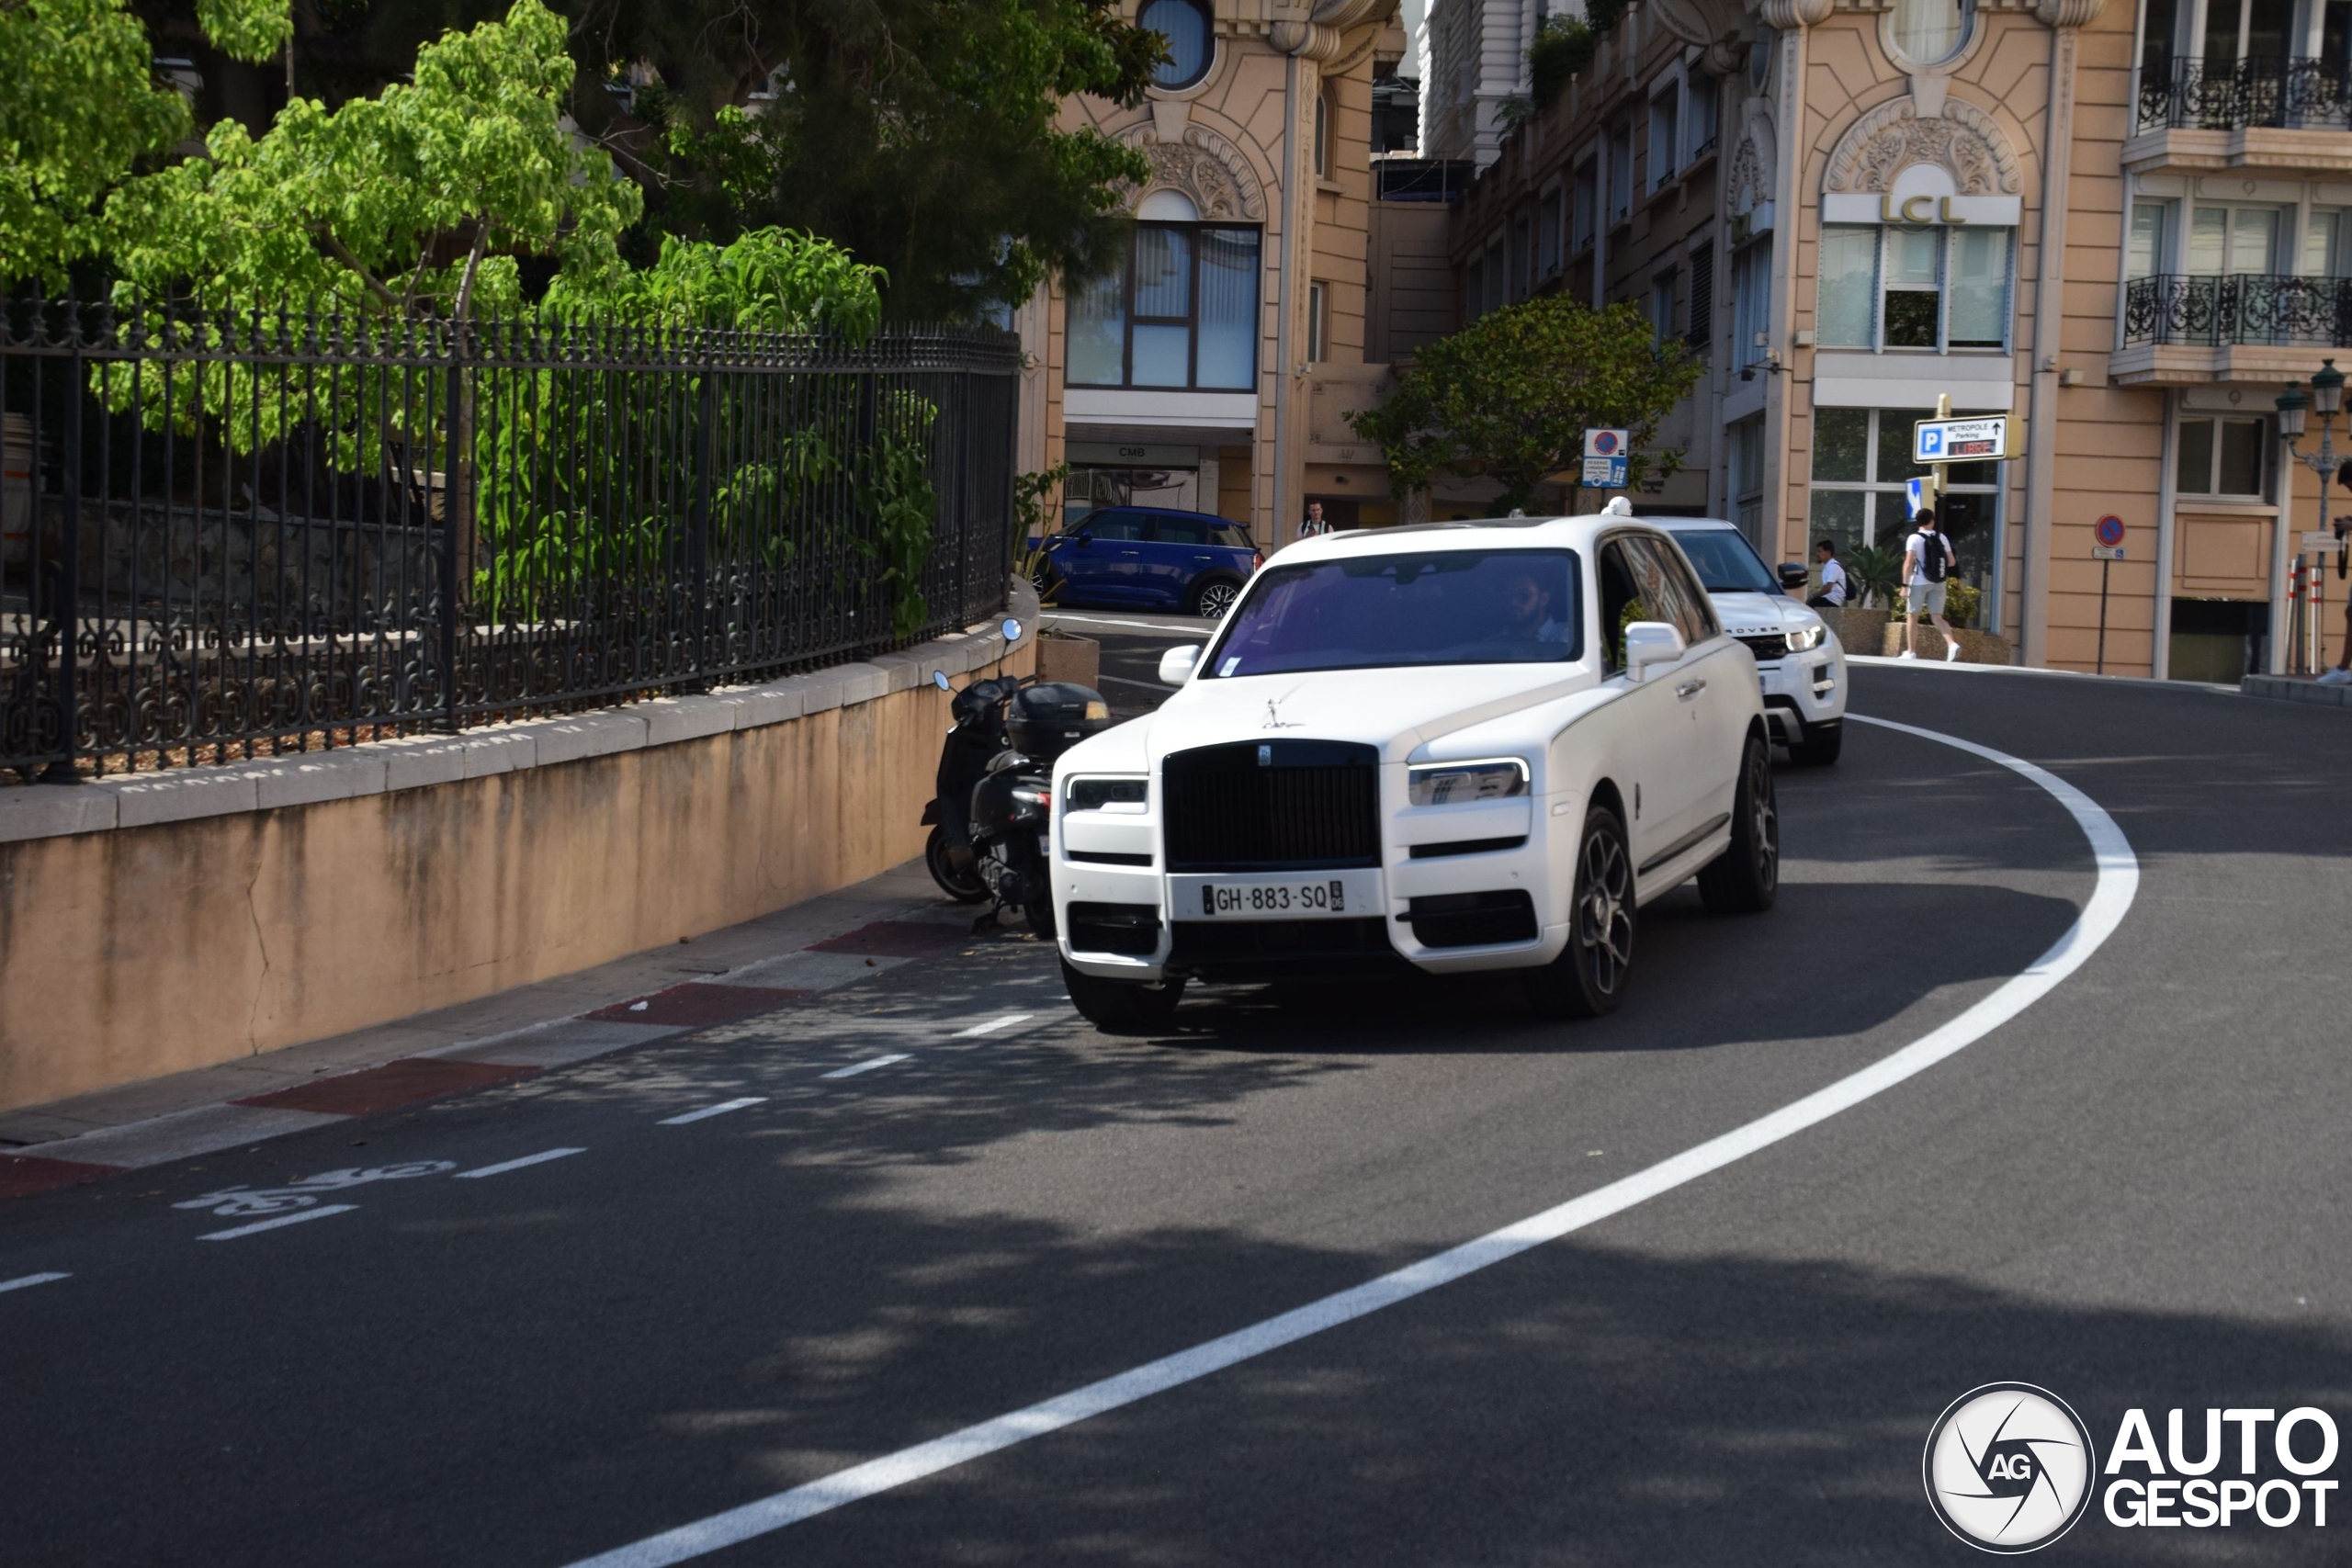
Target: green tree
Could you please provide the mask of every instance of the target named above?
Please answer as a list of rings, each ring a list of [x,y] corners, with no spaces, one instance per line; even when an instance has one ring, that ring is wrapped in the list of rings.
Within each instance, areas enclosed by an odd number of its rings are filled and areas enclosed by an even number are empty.
[[[1046,273],[1089,276],[1115,261],[1125,242],[1120,187],[1148,174],[1139,153],[1092,130],[1061,128],[1062,101],[1077,93],[1136,103],[1166,46],[1160,36],[1128,25],[1114,0],[582,0],[575,36],[594,51],[578,108],[582,123],[617,149],[650,191],[649,230],[719,240],[745,228],[777,226],[822,234],[888,271],[887,308],[898,319],[960,318],[1025,299]],[[622,96],[600,90],[642,78],[650,65],[654,80]],[[748,89],[775,95],[740,107]]]
[[[1545,478],[1577,462],[1586,428],[1626,428],[1632,433],[1632,480],[1637,484],[1654,469],[1673,472],[1679,454],[1648,454],[1658,423],[1696,384],[1702,367],[1679,344],[1658,348],[1651,323],[1629,303],[1598,310],[1554,295],[1490,312],[1448,338],[1422,348],[1397,374],[1395,390],[1379,409],[1348,414],[1352,428],[1382,448],[1397,498],[1425,486],[1440,474],[1495,479],[1502,487],[1499,507],[1526,507]]]
[[[155,82],[147,28],[119,0],[0,0],[0,285],[34,280],[62,289],[68,267],[97,252],[100,235],[92,219],[98,205],[144,159],[162,153],[193,128],[187,107],[178,92]],[[198,19],[216,48],[241,60],[258,61],[279,48],[291,28],[287,0],[201,0]]]

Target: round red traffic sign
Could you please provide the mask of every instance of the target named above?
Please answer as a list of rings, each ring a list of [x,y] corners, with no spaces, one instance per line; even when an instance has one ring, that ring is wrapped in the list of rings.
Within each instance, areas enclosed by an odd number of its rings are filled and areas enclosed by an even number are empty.
[[[1613,457],[1617,450],[1617,439],[1614,431],[1603,431],[1597,434],[1594,439],[1594,446],[1598,454],[1604,457]]]
[[[2106,514],[2099,519],[2096,527],[2096,536],[2098,544],[2104,547],[2112,547],[2121,544],[2125,536],[2125,525],[2120,518],[2113,514]]]

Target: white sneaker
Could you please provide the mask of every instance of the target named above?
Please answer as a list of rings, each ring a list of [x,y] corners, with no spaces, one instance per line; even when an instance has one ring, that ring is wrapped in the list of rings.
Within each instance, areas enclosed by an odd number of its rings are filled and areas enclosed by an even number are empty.
[[[1945,662],[1956,662],[1960,656],[1962,647],[1955,641],[1949,644]]]
[[[1896,656],[1899,660],[1913,660],[1917,659],[1917,655],[1915,651],[1907,649]]]
[[[2317,684],[2333,686],[2341,685],[2352,685],[2352,669],[2338,668],[2328,671],[2317,678]]]

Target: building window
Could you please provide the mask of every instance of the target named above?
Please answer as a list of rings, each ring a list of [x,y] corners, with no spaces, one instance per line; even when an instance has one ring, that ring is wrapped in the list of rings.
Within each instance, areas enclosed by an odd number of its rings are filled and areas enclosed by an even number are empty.
[[[2262,418],[2183,416],[2179,420],[2176,461],[2176,488],[2183,495],[2225,497],[2240,500],[2260,500],[2266,495],[2266,456],[2268,446],[2268,421]]]
[[[1973,0],[1894,0],[1891,26],[1896,49],[1906,60],[1920,65],[1936,65],[1956,55],[1967,41],[1974,12]]]
[[[1330,141],[1331,129],[1329,93],[1317,93],[1313,105],[1312,134],[1313,169],[1317,178],[1330,178],[1332,165]]]
[[[1633,179],[1633,149],[1631,130],[1620,130],[1611,138],[1608,201],[1611,227],[1629,219],[1632,207]]]
[[[1522,217],[1513,220],[1510,227],[1512,300],[1516,302],[1528,297],[1532,291],[1532,276],[1533,262],[1532,232],[1528,219]]]
[[[2127,276],[2137,279],[2169,272],[2167,239],[2173,203],[2135,198],[2127,244]]]
[[[1125,267],[1073,292],[1069,301],[1068,379],[1069,385],[1245,390],[1254,388],[1257,373],[1260,231],[1190,223],[1137,222],[1134,227]]]
[[[1598,166],[1596,162],[1589,160],[1577,169],[1574,175],[1571,205],[1569,253],[1580,255],[1594,243],[1598,208]]]
[[[1654,276],[1650,293],[1649,314],[1653,325],[1656,346],[1662,351],[1674,337],[1674,318],[1677,276],[1676,269],[1670,267]]]
[[[1653,193],[1670,182],[1679,168],[1679,143],[1680,98],[1678,86],[1670,84],[1651,100],[1648,147],[1648,187]]]
[[[1686,342],[1693,351],[1703,355],[1711,351],[1713,333],[1713,301],[1714,261],[1712,243],[1695,247],[1690,255],[1690,278]]]
[[[1820,251],[1816,328],[1822,346],[1877,349],[2005,349],[2008,342],[2010,229],[1970,226],[1926,227],[1824,225]]]
[[[1540,202],[1537,223],[1537,270],[1539,278],[1547,280],[1558,275],[1563,267],[1563,192],[1555,186],[1544,194]]]
[[[1715,78],[1701,73],[1692,73],[1687,85],[1688,104],[1687,160],[1695,160],[1714,149],[1718,135],[1719,88]]]
[[[1487,310],[1491,310],[1501,308],[1510,303],[1507,292],[1507,258],[1505,245],[1498,244],[1488,251],[1485,262],[1484,299]]]
[[[2346,210],[2313,208],[2304,231],[2301,271],[2303,276],[2316,277],[2340,277],[2352,271],[2348,266],[2346,240]]]
[[[1752,242],[1735,252],[1732,263],[1733,312],[1733,361],[1735,368],[1747,369],[1763,361],[1770,323],[1770,290],[1771,269],[1771,243],[1769,237]]]
[[[2191,276],[2269,275],[2282,270],[2278,265],[2282,211],[2278,208],[2205,205],[2200,202],[2192,210],[2187,247],[2187,270]]]
[[[1764,444],[1764,419],[1760,413],[1731,425],[1727,479],[1734,522],[1753,546],[1769,559],[1780,553],[1777,542],[1763,539]]]
[[[1145,0],[1137,17],[1138,28],[1159,34],[1167,40],[1168,57],[1155,71],[1154,84],[1164,90],[1181,90],[1196,85],[1207,74],[1215,55],[1211,12],[1204,0]]]
[[[1932,411],[1819,408],[1815,414],[1807,542],[1826,537],[1836,542],[1841,554],[1868,545],[1899,549],[1911,526],[1905,482],[1929,470],[1911,461],[1914,423],[1934,417]],[[1951,464],[1939,523],[1954,547],[1954,575],[1984,590],[1990,580],[1997,529],[1999,464]]]
[[[1309,363],[1322,363],[1328,358],[1329,284],[1319,281],[1311,281],[1307,292],[1306,358]]]

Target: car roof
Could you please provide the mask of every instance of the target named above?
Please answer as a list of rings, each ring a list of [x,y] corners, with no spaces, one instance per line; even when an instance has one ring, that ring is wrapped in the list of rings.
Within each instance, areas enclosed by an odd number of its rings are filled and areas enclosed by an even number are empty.
[[[1737,532],[1737,525],[1728,520],[1713,518],[1675,516],[1671,517],[1643,517],[1637,519],[1671,533],[1724,530]]]
[[[1227,526],[1247,528],[1247,524],[1238,523],[1219,514],[1146,502],[1129,502],[1110,504],[1095,507],[1086,514],[1090,517],[1114,512],[1136,512],[1200,519]]]
[[[1385,554],[1399,548],[1555,547],[1586,549],[1599,535],[1615,528],[1651,526],[1649,519],[1589,513],[1578,515],[1546,515],[1450,521],[1343,531],[1304,538],[1283,547],[1279,558],[1283,562]]]

